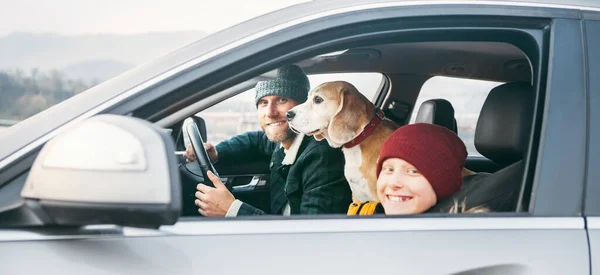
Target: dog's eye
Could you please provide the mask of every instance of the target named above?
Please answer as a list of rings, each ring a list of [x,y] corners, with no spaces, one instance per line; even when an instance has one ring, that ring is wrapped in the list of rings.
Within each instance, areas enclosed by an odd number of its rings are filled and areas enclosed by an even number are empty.
[[[323,99],[321,97],[317,96],[316,95],[313,99],[313,100],[315,104],[319,104],[323,102]]]

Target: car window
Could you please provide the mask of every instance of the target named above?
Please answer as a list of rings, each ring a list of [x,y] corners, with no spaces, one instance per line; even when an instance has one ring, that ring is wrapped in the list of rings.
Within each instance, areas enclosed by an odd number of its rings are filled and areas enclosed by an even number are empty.
[[[474,135],[478,117],[484,102],[491,89],[504,83],[499,82],[476,80],[437,76],[428,80],[422,87],[418,97],[412,114],[410,123],[414,123],[419,108],[424,101],[436,98],[442,98],[448,100],[452,105],[455,111],[455,117],[457,121],[458,134],[465,144],[469,155],[472,156],[482,156],[476,149],[474,143]]]
[[[205,120],[207,131],[207,141],[215,144],[239,134],[247,132],[261,129],[258,121],[254,99],[255,89],[250,89],[204,110],[197,114]],[[382,74],[378,73],[334,73],[330,74],[308,75],[312,89],[325,82],[340,80],[346,81],[352,84],[364,95],[372,101],[374,101],[384,79]]]

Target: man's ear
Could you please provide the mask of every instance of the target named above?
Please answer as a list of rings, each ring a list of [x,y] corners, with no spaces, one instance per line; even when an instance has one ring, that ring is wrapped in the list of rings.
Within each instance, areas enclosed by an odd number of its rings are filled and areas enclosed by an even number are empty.
[[[340,98],[338,110],[335,115],[331,118],[328,129],[328,133],[329,139],[338,144],[344,144],[352,140],[355,136],[359,134],[360,128],[360,123],[365,119],[360,117],[365,115],[367,112],[367,106],[360,97],[351,91],[345,85],[339,93]]]

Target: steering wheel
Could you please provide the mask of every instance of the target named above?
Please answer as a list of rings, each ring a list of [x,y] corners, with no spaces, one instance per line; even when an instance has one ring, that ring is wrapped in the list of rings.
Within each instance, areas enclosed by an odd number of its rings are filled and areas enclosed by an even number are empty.
[[[184,131],[188,138],[192,146],[200,169],[205,182],[212,186],[207,174],[208,170],[209,171],[213,172],[218,178],[219,174],[218,173],[212,164],[206,151],[204,147],[204,142],[201,136],[198,126],[192,118],[187,118],[184,122]]]

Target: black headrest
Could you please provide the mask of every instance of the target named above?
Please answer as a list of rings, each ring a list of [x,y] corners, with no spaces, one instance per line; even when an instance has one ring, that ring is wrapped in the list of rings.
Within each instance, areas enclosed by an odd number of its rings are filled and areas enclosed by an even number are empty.
[[[456,121],[454,115],[454,109],[450,102],[444,99],[432,99],[426,101],[422,103],[418,111],[416,118],[415,123],[425,123],[434,124],[445,127],[457,133],[457,126]]]
[[[533,115],[534,103],[534,93],[532,87],[526,83],[515,83],[503,84],[491,90],[484,103],[477,124],[474,140],[477,151],[489,159],[500,164],[506,165],[514,163],[522,159],[526,149],[530,135]]]

